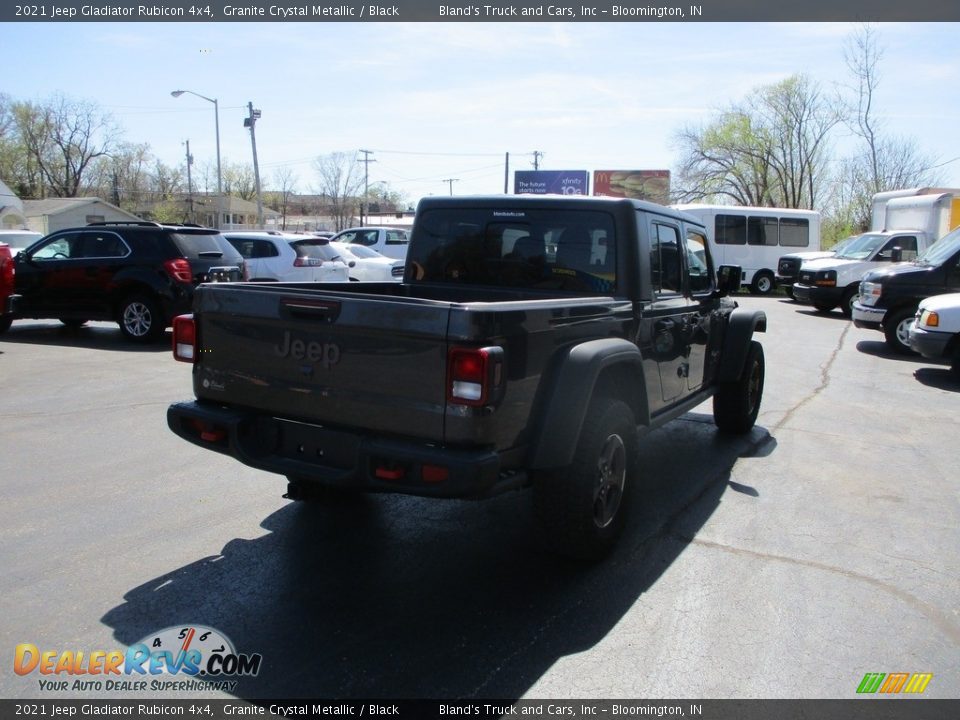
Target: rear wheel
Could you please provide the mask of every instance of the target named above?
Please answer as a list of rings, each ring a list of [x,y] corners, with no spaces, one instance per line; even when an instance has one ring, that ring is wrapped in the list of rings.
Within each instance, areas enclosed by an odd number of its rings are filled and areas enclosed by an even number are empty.
[[[165,326],[157,302],[146,295],[133,295],[123,300],[119,308],[118,317],[118,323],[121,331],[127,339],[137,342],[151,342],[158,339],[163,333]]]
[[[887,345],[890,349],[899,354],[907,355],[914,353],[909,344],[909,333],[915,319],[915,308],[903,308],[890,314],[888,312],[889,317],[884,317],[883,328]]]
[[[623,401],[601,398],[592,402],[583,423],[572,463],[566,468],[540,473],[534,482],[534,506],[538,522],[544,533],[544,541],[552,550],[574,558],[595,559],[609,551],[622,531],[628,498],[635,482],[638,445],[638,439],[633,412]]]
[[[761,403],[765,376],[765,363],[762,345],[756,341],[751,341],[744,367],[740,378],[733,382],[720,383],[713,399],[713,413],[716,426],[723,432],[734,434],[743,434],[749,432],[755,423]]]
[[[955,345],[952,356],[951,365],[951,370],[954,376],[960,381],[960,342],[956,342]]]
[[[835,304],[821,301],[814,301],[813,305],[817,312],[823,313],[827,313],[832,311],[836,306]]]
[[[750,287],[751,293],[759,295],[767,295],[771,293],[775,287],[774,275],[768,271],[759,271],[754,277]]]

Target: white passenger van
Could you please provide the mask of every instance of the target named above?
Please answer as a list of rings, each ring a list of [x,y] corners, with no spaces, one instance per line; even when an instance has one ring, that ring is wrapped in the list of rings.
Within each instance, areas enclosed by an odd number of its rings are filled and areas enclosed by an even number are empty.
[[[789,253],[820,250],[820,213],[815,211],[792,209],[701,204],[677,204],[674,208],[694,216],[706,226],[713,256],[717,265],[739,265],[742,269],[741,284],[748,286],[753,294],[769,294],[775,287],[775,274],[780,256]]]

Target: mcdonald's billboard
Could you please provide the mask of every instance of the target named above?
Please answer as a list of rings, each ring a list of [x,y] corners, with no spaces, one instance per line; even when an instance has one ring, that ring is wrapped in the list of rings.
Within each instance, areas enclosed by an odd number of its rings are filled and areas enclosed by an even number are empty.
[[[599,196],[625,197],[650,201],[665,205],[669,203],[670,185],[670,170],[596,170],[594,174],[594,195]]]

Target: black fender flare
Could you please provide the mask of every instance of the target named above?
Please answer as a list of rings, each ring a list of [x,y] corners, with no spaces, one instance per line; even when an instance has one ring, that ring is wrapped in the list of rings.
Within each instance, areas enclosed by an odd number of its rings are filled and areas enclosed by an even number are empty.
[[[564,467],[572,462],[586,413],[602,372],[615,366],[622,366],[636,377],[635,389],[620,388],[622,397],[626,399],[630,397],[641,398],[644,408],[646,390],[643,380],[642,356],[636,345],[622,338],[604,338],[584,342],[566,349],[550,379],[549,391],[541,406],[541,412],[530,453],[528,466],[532,469]]]
[[[765,332],[767,323],[766,313],[759,310],[748,310],[741,308],[736,308],[730,315],[728,320],[724,338],[718,376],[719,382],[736,382],[741,376],[754,332]]]

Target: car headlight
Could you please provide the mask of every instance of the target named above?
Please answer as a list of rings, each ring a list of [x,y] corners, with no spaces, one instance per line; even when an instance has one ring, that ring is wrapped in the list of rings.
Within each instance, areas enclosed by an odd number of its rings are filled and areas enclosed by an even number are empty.
[[[882,288],[882,284],[873,282],[861,281],[860,288],[859,300],[862,305],[869,306],[875,305],[881,296]]]
[[[836,287],[837,281],[837,272],[834,270],[827,270],[823,271],[819,271],[816,275],[814,283],[818,286],[823,287]]]

